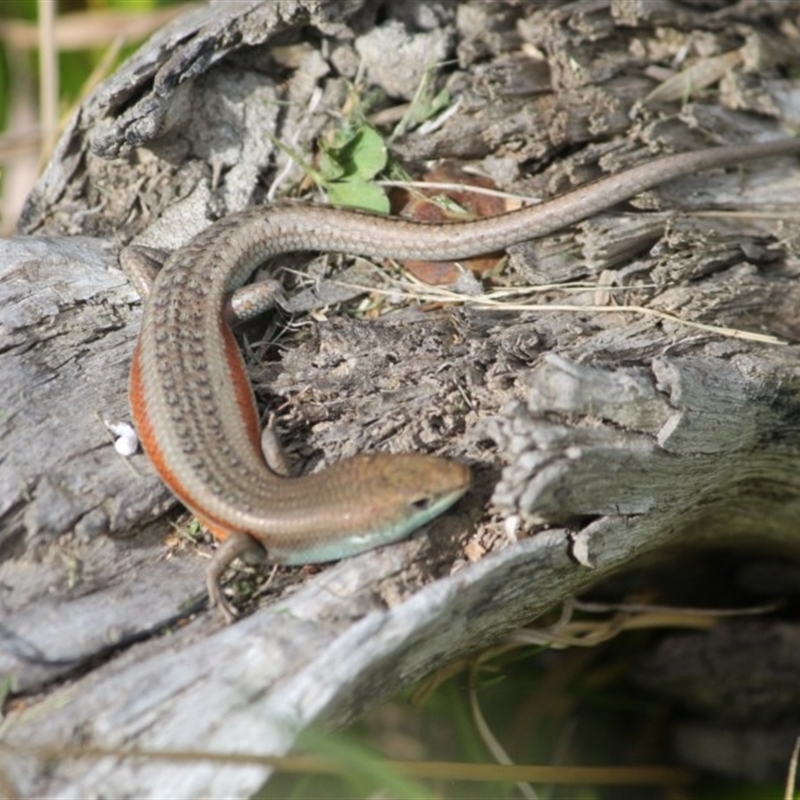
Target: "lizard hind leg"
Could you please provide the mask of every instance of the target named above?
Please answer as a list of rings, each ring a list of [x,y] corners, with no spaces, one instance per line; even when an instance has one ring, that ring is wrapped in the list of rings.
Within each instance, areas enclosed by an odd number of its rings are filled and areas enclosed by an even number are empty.
[[[227,568],[239,556],[249,563],[259,563],[266,560],[266,551],[260,543],[247,534],[240,532],[233,532],[224,538],[214,554],[206,570],[206,586],[211,607],[218,606],[228,623],[234,622],[239,612],[225,596],[221,584],[221,578]]]

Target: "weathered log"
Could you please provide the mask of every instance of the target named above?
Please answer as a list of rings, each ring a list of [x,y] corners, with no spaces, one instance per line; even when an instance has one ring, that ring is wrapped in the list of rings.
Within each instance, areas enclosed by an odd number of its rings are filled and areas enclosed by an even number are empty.
[[[414,96],[425,54],[457,52],[460,62],[447,81],[461,99],[460,110],[429,134],[410,133],[396,148],[409,160],[453,155],[474,161],[515,191],[547,195],[641,159],[642,149],[687,148],[777,135],[785,102],[800,84],[770,76],[791,53],[748,20],[748,59],[764,59],[762,72],[730,70],[718,99],[654,109],[634,105],[655,86],[631,55],[656,24],[717,32],[726,47],[725,16],[658,4],[658,18],[621,19],[608,10],[529,10],[515,4],[383,3],[385,23],[375,28],[376,5],[358,0],[217,3],[180,18],[152,39],[83,105],[60,142],[19,223],[23,236],[0,243],[0,603],[0,674],[29,699],[6,715],[0,734],[11,745],[75,742],[101,746],[280,754],[310,724],[338,725],[445,662],[489,643],[644,555],[689,543],[752,540],[797,551],[800,514],[800,381],[797,258],[800,169],[789,158],[679,181],[638,201],[648,211],[614,212],[511,252],[507,281],[540,286],[541,302],[574,310],[463,309],[430,313],[406,310],[373,322],[331,317],[276,361],[254,366],[254,378],[271,396],[294,398],[287,426],[305,433],[298,455],[311,467],[369,448],[399,451],[419,448],[464,459],[477,469],[477,488],[455,510],[409,541],[320,570],[282,570],[266,590],[273,598],[230,628],[202,609],[203,548],[175,535],[162,515],[175,504],[141,455],[126,461],[115,453],[103,419],[127,420],[127,372],[140,312],[135,295],[116,265],[118,241],[175,247],[215,217],[265,198],[262,175],[298,174],[264,131],[307,152],[363,60],[369,79],[398,101]],[[2,771],[21,796],[249,796],[268,777],[267,768],[102,759],[40,763],[34,756],[0,754]],[[776,335],[780,343],[724,336],[709,325]],[[544,65],[521,55],[520,36],[549,55]],[[380,54],[401,53],[388,75],[379,70]],[[564,280],[585,282],[581,291],[545,287]],[[502,521],[483,511],[490,497]]]

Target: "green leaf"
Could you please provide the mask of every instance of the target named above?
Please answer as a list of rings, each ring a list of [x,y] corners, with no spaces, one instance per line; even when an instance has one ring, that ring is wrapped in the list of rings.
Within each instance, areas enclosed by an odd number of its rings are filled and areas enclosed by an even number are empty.
[[[319,159],[319,168],[322,175],[326,181],[339,180],[345,176],[345,170],[338,159],[338,151],[334,151],[322,149]]]
[[[415,95],[403,117],[397,125],[389,138],[390,142],[402,135],[410,129],[433,117],[448,106],[451,101],[451,95],[446,88],[434,95],[434,79],[437,66],[435,64],[426,69],[418,86]]]
[[[361,125],[356,128],[342,129],[323,147],[319,162],[321,171],[326,180],[370,180],[386,167],[388,159],[387,148],[381,135],[374,129],[367,125]]]
[[[343,152],[343,165],[347,174],[364,180],[369,180],[379,173],[387,164],[387,149],[383,138],[375,129],[364,125],[353,138]]]
[[[377,213],[387,214],[390,210],[389,201],[382,187],[375,184],[359,180],[345,181],[331,183],[326,186],[330,204],[340,206],[353,207]]]
[[[413,127],[433,117],[448,106],[451,101],[451,95],[447,89],[444,89],[434,96],[427,94],[422,94],[415,98],[408,111],[407,115],[409,127]]]

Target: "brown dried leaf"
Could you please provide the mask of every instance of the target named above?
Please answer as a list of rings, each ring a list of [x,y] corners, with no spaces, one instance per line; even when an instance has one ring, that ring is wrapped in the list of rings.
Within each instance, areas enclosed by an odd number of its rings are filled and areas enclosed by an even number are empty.
[[[437,188],[408,190],[402,189],[392,191],[392,212],[417,221],[431,223],[452,222],[500,215],[512,209],[508,200],[495,196],[474,193],[468,190],[442,190]],[[464,268],[479,276],[484,276],[497,269],[503,257],[503,253],[495,253],[458,262],[448,261],[403,261],[403,266],[419,280],[432,285],[446,285],[454,282]],[[445,163],[423,176],[422,180],[431,183],[455,183],[495,189],[496,185],[489,179],[465,173],[452,163]],[[467,213],[446,209],[432,198],[440,198],[444,196]]]

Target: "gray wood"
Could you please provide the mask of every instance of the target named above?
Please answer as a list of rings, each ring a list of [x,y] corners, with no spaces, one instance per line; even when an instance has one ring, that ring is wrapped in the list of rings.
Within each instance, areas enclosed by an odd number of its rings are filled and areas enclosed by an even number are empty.
[[[28,202],[19,238],[0,243],[0,674],[28,698],[3,719],[0,738],[10,744],[83,742],[101,746],[282,754],[304,726],[340,723],[448,660],[487,644],[649,552],[702,540],[720,543],[743,537],[797,549],[800,456],[797,256],[800,171],[791,158],[678,182],[639,199],[637,214],[613,212],[512,252],[504,279],[528,284],[592,278],[599,285],[568,296],[549,289],[539,300],[587,307],[581,312],[402,311],[372,323],[320,312],[291,337],[281,336],[282,361],[253,359],[253,380],[273,402],[293,400],[281,417],[290,449],[308,469],[362,449],[425,449],[463,459],[476,467],[476,488],[455,510],[407,542],[320,570],[282,570],[260,593],[257,611],[229,628],[201,608],[202,574],[211,545],[181,539],[162,516],[174,504],[141,455],[125,461],[115,453],[102,419],[126,419],[127,373],[139,316],[138,301],[115,264],[118,245],[131,240],[170,248],[217,216],[264,198],[264,187],[286,164],[263,130],[305,151],[342,102],[359,62],[358,36],[373,30],[377,3],[283,1],[220,3],[182,17],[156,36],[89,99],[73,120]],[[411,133],[397,150],[420,160],[448,152],[510,179],[507,189],[545,195],[626,165],[648,149],[683,148],[776,134],[795,83],[732,74],[722,91],[737,94],[742,114],[707,101],[654,113],[631,107],[654,86],[631,62],[630,37],[649,35],[650,18],[619,28],[609,11],[552,13],[480,4],[405,3],[380,33],[406,42],[416,75],[419,41],[454,42],[460,65],[447,81],[463,106],[432,134]],[[249,796],[270,774],[260,767],[84,759],[43,763],[31,755],[0,755],[3,776],[20,796]],[[609,297],[708,323],[774,333],[791,344],[759,344],[636,314],[589,310]],[[546,54],[551,90],[542,91],[543,67],[500,63],[521,33]],[[777,210],[767,220],[681,217],[674,208]],[[276,51],[314,29],[327,47]],[[718,29],[709,14],[680,11],[687,29]],[[538,157],[554,163],[532,176],[513,181],[525,163]],[[277,52],[290,76],[282,85],[271,70]],[[330,258],[313,266],[323,286]]]

